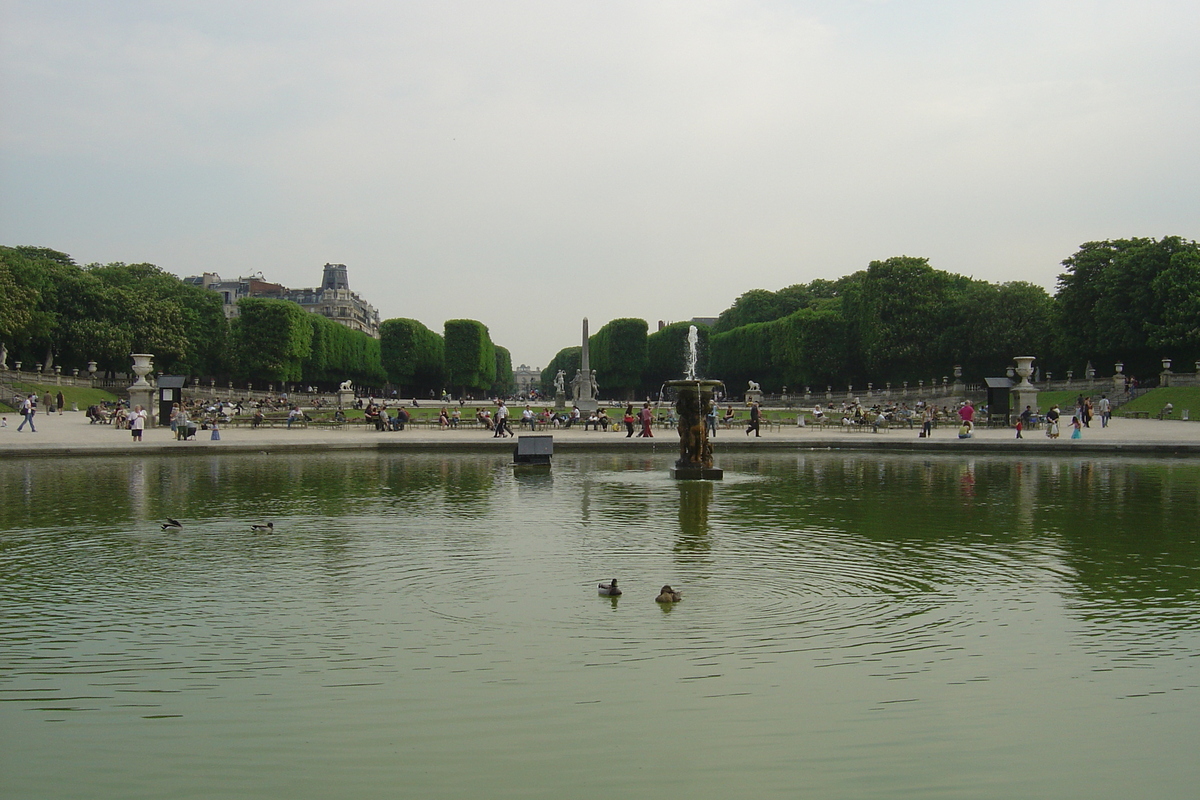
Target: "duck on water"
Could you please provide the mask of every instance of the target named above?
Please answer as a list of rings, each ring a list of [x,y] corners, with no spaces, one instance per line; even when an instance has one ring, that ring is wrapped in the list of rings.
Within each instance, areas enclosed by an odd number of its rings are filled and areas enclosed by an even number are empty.
[[[622,592],[617,585],[617,579],[613,578],[609,583],[600,583],[598,586],[598,593],[600,596],[613,597],[621,596]]]

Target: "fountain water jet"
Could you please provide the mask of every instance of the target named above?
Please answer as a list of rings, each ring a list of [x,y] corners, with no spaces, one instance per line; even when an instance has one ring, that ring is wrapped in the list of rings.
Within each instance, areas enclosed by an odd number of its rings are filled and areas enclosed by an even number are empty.
[[[713,406],[715,389],[724,385],[721,381],[701,380],[696,375],[698,332],[695,326],[689,327],[685,380],[666,382],[665,386],[676,391],[676,408],[679,419],[677,429],[680,436],[680,455],[671,471],[671,477],[681,480],[722,480],[724,471],[713,466],[712,446],[709,440],[705,418]]]

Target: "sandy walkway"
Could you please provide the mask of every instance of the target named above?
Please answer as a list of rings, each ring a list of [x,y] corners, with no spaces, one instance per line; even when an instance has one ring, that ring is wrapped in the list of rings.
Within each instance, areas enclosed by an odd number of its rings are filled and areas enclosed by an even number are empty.
[[[493,438],[490,432],[473,429],[450,430],[422,427],[383,433],[359,428],[339,430],[266,428],[254,429],[246,427],[221,429],[221,441],[211,441],[208,431],[201,431],[195,441],[177,442],[166,428],[148,429],[141,444],[134,443],[129,432],[89,423],[82,413],[37,414],[37,433],[16,430],[22,419],[19,415],[8,415],[6,427],[0,427],[0,457],[74,454],[248,451],[296,449],[387,449],[510,450],[514,440]],[[944,450],[1016,452],[1127,452],[1200,454],[1200,425],[1191,422],[1117,419],[1104,429],[1095,421],[1082,440],[1071,441],[1068,434],[1052,442],[1039,431],[1026,432],[1024,440],[1016,440],[1013,429],[978,429],[972,440],[957,440],[956,428],[940,427],[929,440],[918,439],[917,430],[895,429],[881,433],[826,431],[789,426],[763,431],[761,439],[746,436],[741,428],[721,429],[714,441],[715,448],[732,450],[822,447],[854,449]],[[627,439],[625,434],[574,429],[553,431],[556,449],[629,448],[673,450],[679,442],[673,430],[655,430],[655,439]]]

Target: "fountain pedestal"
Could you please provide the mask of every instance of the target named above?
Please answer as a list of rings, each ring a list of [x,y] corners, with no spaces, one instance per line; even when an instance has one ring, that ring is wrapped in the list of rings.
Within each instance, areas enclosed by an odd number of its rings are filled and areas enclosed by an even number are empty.
[[[667,382],[665,386],[677,391],[676,409],[679,421],[677,427],[680,437],[680,455],[670,473],[673,478],[680,480],[722,480],[724,471],[713,466],[712,447],[709,440],[705,418],[712,406],[715,388],[724,385],[719,381],[684,380]]]

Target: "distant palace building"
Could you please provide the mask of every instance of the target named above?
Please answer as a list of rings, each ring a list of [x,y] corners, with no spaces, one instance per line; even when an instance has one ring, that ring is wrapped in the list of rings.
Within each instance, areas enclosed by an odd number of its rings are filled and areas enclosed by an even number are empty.
[[[517,394],[527,396],[535,389],[540,389],[541,379],[541,370],[531,368],[524,364],[522,364],[513,370],[513,377]]]
[[[324,267],[323,281],[320,288],[291,289],[265,280],[261,274],[225,281],[215,272],[183,279],[189,283],[213,290],[222,296],[226,318],[237,317],[237,300],[248,297],[289,300],[298,304],[309,312],[318,313],[351,329],[360,331],[379,339],[379,314],[375,308],[349,289],[346,265],[326,263]]]

